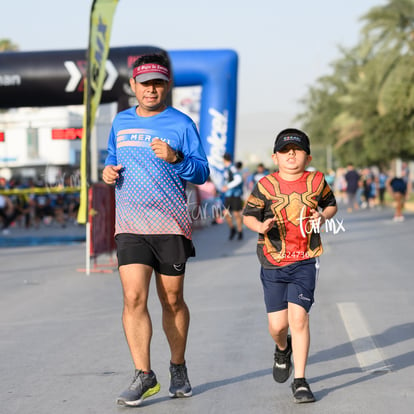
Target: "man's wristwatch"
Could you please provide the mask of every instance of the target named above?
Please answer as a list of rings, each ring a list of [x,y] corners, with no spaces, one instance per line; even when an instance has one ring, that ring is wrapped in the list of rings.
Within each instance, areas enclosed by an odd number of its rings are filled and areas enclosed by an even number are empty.
[[[184,159],[184,155],[181,151],[177,151],[175,152],[176,158],[176,160],[170,164],[177,164],[183,161]]]

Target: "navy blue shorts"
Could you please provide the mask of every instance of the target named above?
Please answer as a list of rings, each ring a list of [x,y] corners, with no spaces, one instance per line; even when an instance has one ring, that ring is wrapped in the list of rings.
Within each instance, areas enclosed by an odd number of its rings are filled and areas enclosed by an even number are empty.
[[[267,313],[283,310],[288,308],[288,302],[301,305],[308,313],[314,301],[314,293],[319,267],[319,260],[314,258],[297,262],[287,266],[279,268],[266,269],[262,267],[260,274],[264,292],[264,297]]]
[[[175,276],[185,274],[186,262],[189,257],[195,256],[195,250],[192,241],[180,235],[141,235],[125,233],[120,233],[115,236],[115,240],[117,245],[117,252],[118,266],[133,264],[144,264],[150,266],[157,272],[161,274]]]

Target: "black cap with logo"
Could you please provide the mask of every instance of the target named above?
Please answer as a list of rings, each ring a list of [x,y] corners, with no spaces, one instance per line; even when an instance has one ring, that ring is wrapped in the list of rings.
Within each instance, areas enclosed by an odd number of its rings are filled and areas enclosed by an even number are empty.
[[[288,128],[283,130],[277,135],[274,146],[274,153],[282,150],[286,145],[291,144],[295,144],[304,150],[308,154],[310,154],[310,142],[308,136],[303,131],[296,129],[292,128]]]

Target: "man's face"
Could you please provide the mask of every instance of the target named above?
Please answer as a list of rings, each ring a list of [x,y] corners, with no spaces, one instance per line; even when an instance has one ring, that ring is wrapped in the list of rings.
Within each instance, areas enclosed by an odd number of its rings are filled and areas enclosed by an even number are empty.
[[[167,96],[171,86],[171,82],[169,82],[159,79],[155,79],[140,83],[131,78],[130,83],[131,88],[134,92],[139,104],[139,106],[143,111],[148,112],[158,112],[164,108]]]

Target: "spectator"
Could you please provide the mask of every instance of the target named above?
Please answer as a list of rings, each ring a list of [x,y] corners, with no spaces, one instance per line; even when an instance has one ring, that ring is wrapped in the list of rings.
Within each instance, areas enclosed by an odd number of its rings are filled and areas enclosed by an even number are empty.
[[[380,170],[378,178],[378,191],[379,205],[380,207],[384,207],[385,203],[385,199],[386,185],[388,178],[387,174],[382,170]]]
[[[3,235],[8,235],[9,233],[9,227],[16,217],[16,212],[14,208],[13,204],[8,196],[7,196],[0,194],[0,218],[1,216],[3,222],[2,225],[2,231]]]
[[[225,210],[224,215],[230,230],[229,236],[229,240],[231,240],[238,234],[238,241],[243,239],[243,220],[242,216],[243,202],[242,198],[243,192],[243,179],[239,170],[232,162],[232,158],[229,153],[225,153],[223,157],[224,165],[224,185],[221,190],[224,196],[224,204]]]
[[[218,196],[217,190],[215,186],[210,177],[208,177],[207,181],[203,184],[197,186],[198,191],[200,199],[201,213],[202,219],[206,219],[211,222],[212,225],[217,224],[220,219],[220,200]]]
[[[344,176],[346,183],[346,187],[347,201],[348,207],[347,211],[350,212],[359,208],[358,204],[356,200],[356,195],[359,188],[360,176],[354,167],[352,163],[349,163],[347,167],[347,171]]]
[[[397,175],[389,178],[387,182],[387,187],[394,200],[395,206],[395,211],[393,220],[396,222],[400,222],[404,221],[403,211],[404,209],[405,201],[408,195],[407,188],[407,183],[402,176]]]

